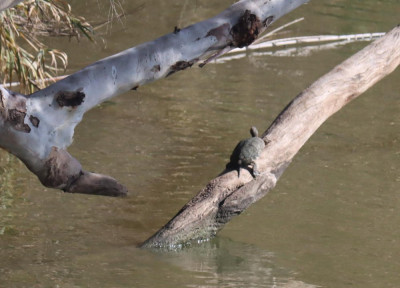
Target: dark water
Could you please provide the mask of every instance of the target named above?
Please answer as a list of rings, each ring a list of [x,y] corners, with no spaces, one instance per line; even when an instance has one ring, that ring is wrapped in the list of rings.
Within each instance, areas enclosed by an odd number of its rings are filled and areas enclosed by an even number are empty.
[[[120,96],[89,112],[76,130],[75,141],[69,150],[87,169],[114,176],[127,186],[132,193],[126,199],[64,194],[54,190],[43,188],[19,161],[0,151],[0,287],[287,287],[400,287],[400,193],[400,92],[399,71],[395,72],[329,119],[302,149],[272,192],[226,226],[216,239],[203,245],[182,251],[156,253],[135,248],[174,215],[201,187],[222,170],[236,141],[246,136],[251,124],[263,131],[291,99],[319,77],[367,44],[360,42],[333,49],[317,51],[306,56],[276,57],[254,55],[220,64],[211,64],[202,69],[194,68]],[[172,31],[175,25],[181,27],[212,16],[234,1],[125,1],[120,2],[127,14],[121,22],[113,22],[112,27],[99,29],[97,43],[64,39],[48,39],[49,44],[67,50],[70,57],[70,73],[99,59]],[[327,34],[386,32],[399,23],[400,3],[394,0],[376,1],[325,1],[312,1],[279,21],[275,27],[300,17],[305,17],[304,21],[286,30],[280,37]],[[95,23],[100,23],[108,17],[108,1],[75,1],[69,1],[75,11]]]

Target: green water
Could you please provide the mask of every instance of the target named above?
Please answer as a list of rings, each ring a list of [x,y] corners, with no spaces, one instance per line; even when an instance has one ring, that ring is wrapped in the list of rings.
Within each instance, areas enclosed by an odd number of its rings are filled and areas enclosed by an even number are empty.
[[[367,44],[360,42],[333,49],[316,51],[306,56],[278,57],[249,55],[245,58],[220,64],[210,64],[202,69],[194,68],[120,96],[89,112],[76,130],[74,143],[69,150],[89,170],[113,176],[129,188],[130,196],[124,199],[68,194],[42,187],[20,162],[2,151],[0,157],[0,287],[238,287],[400,287],[400,281],[400,133],[400,71],[396,71],[328,120],[300,151],[273,191],[225,227],[215,240],[183,251],[158,253],[135,248],[169,220],[196,192],[223,169],[236,142],[246,136],[252,124],[264,131],[292,98],[322,75]],[[47,39],[49,44],[67,50],[70,58],[70,73],[99,59],[170,32],[177,26],[182,27],[212,16],[234,1],[126,1],[120,1],[127,14],[121,22],[114,22],[112,27],[97,30],[98,38],[96,45],[82,38],[79,44],[75,39]],[[304,21],[286,30],[280,37],[327,34],[386,32],[400,22],[400,3],[394,0],[376,1],[314,0],[279,21],[274,27],[304,16]],[[75,12],[95,23],[104,21],[108,13],[108,1],[75,1],[70,1]]]

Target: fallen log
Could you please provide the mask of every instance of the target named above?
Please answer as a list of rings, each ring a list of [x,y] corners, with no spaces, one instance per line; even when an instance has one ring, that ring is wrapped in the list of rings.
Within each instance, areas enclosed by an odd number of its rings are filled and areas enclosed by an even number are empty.
[[[266,146],[256,163],[261,176],[254,179],[248,170],[242,169],[239,178],[236,170],[231,171],[225,170],[219,176],[212,180],[192,199],[162,228],[141,245],[142,247],[151,248],[161,247],[174,248],[189,244],[195,241],[205,241],[216,235],[232,217],[240,214],[251,205],[266,195],[275,185],[298,151],[313,134],[328,118],[391,72],[400,64],[400,24],[382,38],[377,40],[336,67],[298,95],[280,114],[262,136]]]

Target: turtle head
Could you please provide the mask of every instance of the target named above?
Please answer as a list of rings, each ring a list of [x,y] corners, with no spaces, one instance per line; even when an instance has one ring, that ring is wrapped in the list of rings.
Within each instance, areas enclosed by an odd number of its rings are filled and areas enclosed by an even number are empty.
[[[258,131],[256,127],[254,126],[252,126],[250,130],[250,135],[251,133],[252,137],[258,137]]]

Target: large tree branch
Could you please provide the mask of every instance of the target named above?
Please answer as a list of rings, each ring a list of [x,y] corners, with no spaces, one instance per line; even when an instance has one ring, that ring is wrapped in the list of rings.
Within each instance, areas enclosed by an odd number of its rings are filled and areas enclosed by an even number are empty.
[[[44,185],[70,192],[76,192],[107,195],[125,195],[126,189],[110,177],[85,172],[77,160],[66,152],[66,148],[71,144],[75,127],[81,120],[85,112],[105,100],[155,80],[167,77],[176,72],[190,67],[195,63],[214,56],[223,51],[251,44],[269,24],[307,1],[308,0],[241,0],[215,17],[169,34],[155,40],[127,50],[97,62],[70,76],[30,96],[18,95],[1,88],[0,145],[21,159],[32,172],[36,174]]]
[[[400,63],[400,25],[381,39],[374,42],[336,67],[305,90],[294,99],[275,120],[262,137],[267,144],[260,157],[257,161],[257,165],[262,174],[259,178],[253,179],[250,173],[240,173],[240,179],[236,171],[224,171],[221,175],[214,179],[180,210],[177,215],[141,246],[146,247],[163,247],[183,245],[194,240],[203,240],[214,236],[232,217],[241,213],[252,204],[267,194],[275,185],[277,181],[298,151],[313,134],[323,122],[345,105],[368,89],[381,79],[392,72]]]

